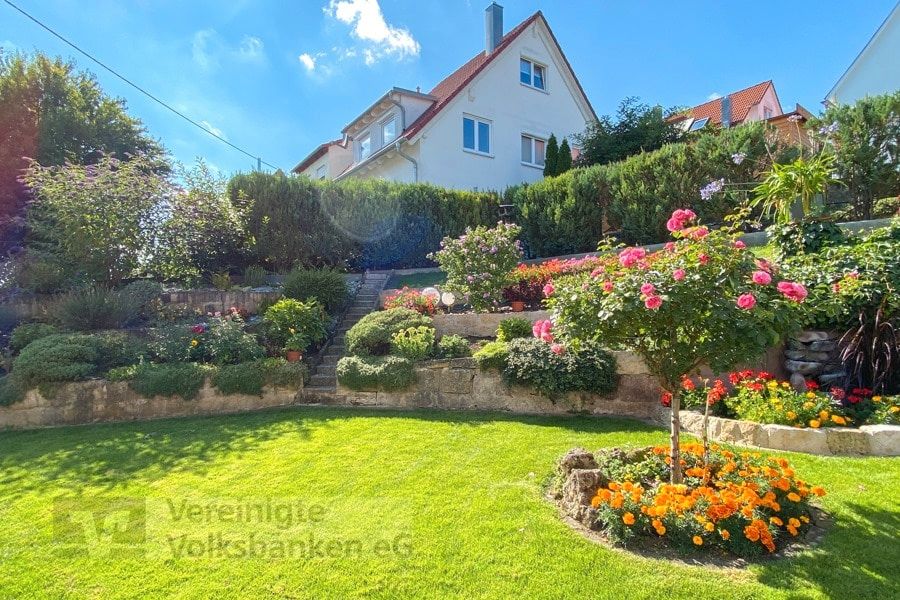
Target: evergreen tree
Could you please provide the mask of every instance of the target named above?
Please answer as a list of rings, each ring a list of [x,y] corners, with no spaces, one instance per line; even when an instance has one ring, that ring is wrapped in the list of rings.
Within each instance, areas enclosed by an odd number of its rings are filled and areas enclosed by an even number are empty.
[[[543,172],[545,177],[553,176],[557,174],[558,153],[559,153],[558,143],[555,137],[552,133],[545,147],[545,163]]]
[[[557,159],[556,172],[557,175],[564,173],[572,168],[572,157],[570,148],[567,139],[564,137],[559,147]]]

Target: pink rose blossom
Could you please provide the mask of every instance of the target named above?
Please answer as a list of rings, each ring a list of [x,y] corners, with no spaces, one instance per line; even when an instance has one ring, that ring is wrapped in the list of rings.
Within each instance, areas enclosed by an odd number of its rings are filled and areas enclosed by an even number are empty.
[[[674,252],[676,249],[676,245],[675,243],[670,241],[666,243],[664,247],[665,251],[670,252]]]
[[[619,261],[622,266],[627,268],[632,266],[642,259],[646,257],[646,251],[642,248],[625,248],[619,255]]]
[[[565,347],[558,343],[553,343],[550,348],[553,353],[557,355],[561,355],[565,353]]]
[[[698,257],[700,262],[700,263],[704,265],[708,264],[710,260],[710,257],[706,254],[702,254]]]
[[[676,281],[680,281],[684,279],[686,275],[686,271],[683,269],[678,269],[674,270],[672,276]]]
[[[591,278],[595,278],[599,276],[599,275],[603,273],[603,269],[598,267],[591,272],[590,275]]]
[[[546,297],[550,297],[553,293],[555,289],[552,283],[548,283],[544,285],[543,290],[543,295]]]
[[[802,302],[807,297],[808,293],[806,289],[803,285],[793,282],[782,281],[777,284],[777,290],[789,299],[796,302]]]
[[[762,270],[758,270],[753,272],[752,276],[752,280],[755,284],[762,285],[766,285],[770,284],[772,279],[771,276],[768,272]]]
[[[668,231],[673,232],[681,230],[685,227],[684,226],[683,222],[676,220],[674,217],[667,220],[666,226]]]
[[[687,235],[692,239],[697,240],[701,239],[707,236],[709,232],[708,228],[701,226],[693,228],[689,231]]]
[[[607,293],[609,293],[613,291],[614,286],[613,282],[606,280],[608,281],[604,281],[603,286],[603,291]]]
[[[661,297],[656,295],[653,295],[646,298],[645,303],[646,308],[653,310],[657,310],[661,305],[663,301]]]
[[[847,273],[846,277],[852,279],[857,279],[859,278],[859,274],[856,270],[851,272]]]
[[[745,249],[746,247],[746,243],[741,240],[738,240],[734,241],[733,246],[738,249]]]
[[[653,295],[655,290],[655,286],[651,283],[644,283],[640,288],[641,293],[647,296]]]
[[[832,290],[835,294],[840,293],[841,288],[839,283],[834,283],[832,286]]]
[[[756,304],[756,299],[753,295],[749,293],[745,293],[738,297],[736,303],[739,308],[745,310],[749,310],[753,308]]]
[[[770,273],[772,269],[771,263],[764,259],[757,259],[755,262],[758,268],[762,270]]]

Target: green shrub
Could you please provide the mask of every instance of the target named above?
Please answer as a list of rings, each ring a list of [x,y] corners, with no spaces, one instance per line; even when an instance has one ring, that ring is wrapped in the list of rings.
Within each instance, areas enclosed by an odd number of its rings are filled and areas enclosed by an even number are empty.
[[[0,377],[0,406],[9,406],[23,400],[25,396],[26,390],[17,378],[10,376]]]
[[[327,337],[326,324],[326,315],[322,306],[314,300],[304,302],[289,298],[284,298],[275,303],[265,311],[264,318],[267,338],[281,349],[293,336],[300,336],[306,339],[308,345],[313,345],[321,342]]]
[[[421,361],[431,354],[434,347],[435,339],[435,331],[432,326],[424,326],[412,327],[396,332],[391,339],[391,350],[392,354],[406,358],[411,361]]]
[[[343,385],[354,390],[375,390],[390,391],[403,389],[415,381],[415,374],[412,362],[405,358],[395,356],[373,357],[348,356],[340,359],[337,366],[337,379]]]
[[[500,342],[508,342],[514,339],[531,337],[533,324],[530,320],[517,317],[501,320],[496,331],[496,340]]]
[[[437,353],[440,358],[459,358],[471,356],[471,350],[467,339],[459,335],[449,334],[441,337],[437,345]]]
[[[97,286],[91,286],[67,292],[51,303],[48,313],[50,317],[65,329],[76,331],[89,331],[124,328],[137,322],[141,316],[144,306],[135,302],[131,296],[120,291]]]
[[[613,391],[616,386],[616,366],[614,357],[600,348],[587,344],[578,351],[569,351],[559,354],[552,353],[550,345],[534,337],[515,339],[508,344],[508,355],[504,371],[504,377],[511,382],[529,386],[551,398],[570,391],[582,391],[603,394]]]
[[[264,350],[255,337],[244,331],[244,323],[237,317],[230,319],[215,319],[210,325],[205,335],[205,343],[210,359],[215,363],[221,365],[233,365],[247,362],[262,358]]]
[[[487,343],[472,355],[478,365],[483,370],[488,370],[492,369],[501,371],[506,368],[506,364],[508,356],[508,350],[507,343],[500,341],[493,341]]]
[[[298,388],[305,384],[308,379],[309,373],[308,367],[302,362],[289,362],[283,358],[278,357],[262,359],[259,363],[263,371],[265,383],[274,387],[291,388]]]
[[[67,264],[58,257],[52,254],[36,252],[30,249],[20,263],[15,275],[16,283],[24,289],[36,293],[46,294],[59,292],[71,288],[73,284],[74,270],[71,265]]]
[[[210,282],[213,287],[218,290],[223,291],[231,290],[234,286],[229,270],[222,270],[224,271],[210,274]]]
[[[190,400],[195,397],[203,386],[207,371],[201,366],[194,363],[184,363],[156,364],[144,363],[134,369],[129,386],[144,397],[164,396],[168,397],[179,396],[186,400]]]
[[[15,328],[12,332],[10,337],[9,346],[14,353],[19,352],[31,343],[37,340],[60,332],[59,328],[50,324],[44,323],[25,323]]]
[[[89,335],[90,340],[97,352],[96,364],[98,373],[102,373],[112,368],[136,364],[148,355],[147,342],[126,332],[103,332]]]
[[[251,265],[244,270],[242,278],[243,285],[253,288],[262,287],[267,285],[268,273],[264,268],[256,265]]]
[[[136,280],[122,287],[119,291],[119,295],[131,303],[135,307],[139,309],[139,316],[146,319],[154,316],[161,305],[160,296],[162,289],[161,284],[155,281],[147,280]]]
[[[98,373],[98,353],[96,340],[90,336],[78,334],[55,334],[37,340],[25,347],[13,363],[12,376],[26,388],[31,388],[42,384],[82,380]]]
[[[7,333],[11,332],[22,320],[20,313],[14,308],[8,305],[0,304],[0,332]]]
[[[847,237],[839,226],[835,222],[815,219],[806,219],[771,226],[768,231],[771,242],[777,246],[780,257],[789,257],[801,254],[815,253],[826,247],[841,245],[847,242]]]
[[[351,354],[363,356],[370,355],[385,355],[390,351],[393,334],[411,327],[431,326],[431,319],[412,310],[405,308],[395,308],[387,310],[370,313],[358,321],[346,334],[346,341],[348,350]]]
[[[166,363],[189,362],[203,362],[209,359],[208,347],[205,343],[205,328],[201,326],[191,326],[180,324],[176,324],[154,329],[150,334],[149,351],[154,360]],[[191,329],[195,327],[199,328],[197,333]],[[198,331],[203,328],[204,332]]]
[[[264,382],[264,373],[258,362],[246,362],[246,363],[226,365],[218,368],[212,376],[212,384],[223,394],[234,394],[261,395]]]
[[[304,301],[312,299],[320,303],[326,311],[333,314],[341,308],[347,302],[348,290],[345,279],[342,274],[335,270],[329,269],[295,269],[284,278],[283,291],[285,297]]]

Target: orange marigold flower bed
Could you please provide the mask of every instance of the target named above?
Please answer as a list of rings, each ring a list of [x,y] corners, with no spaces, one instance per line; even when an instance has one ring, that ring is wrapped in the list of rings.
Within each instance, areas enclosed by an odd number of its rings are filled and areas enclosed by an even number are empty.
[[[658,446],[625,460],[620,452],[597,456],[601,469],[615,479],[597,490],[590,505],[597,510],[597,522],[615,541],[624,542],[641,535],[663,538],[674,544],[692,547],[719,547],[741,556],[771,553],[803,532],[810,524],[810,498],[826,493],[820,488],[811,486],[799,479],[785,459],[746,452],[736,453],[715,445],[710,446],[708,462],[704,460],[703,446],[695,443],[681,444],[684,484],[669,485],[668,447]]]

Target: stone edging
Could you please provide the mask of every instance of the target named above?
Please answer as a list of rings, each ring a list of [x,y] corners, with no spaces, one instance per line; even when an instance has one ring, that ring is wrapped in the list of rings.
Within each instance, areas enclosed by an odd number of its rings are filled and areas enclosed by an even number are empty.
[[[819,429],[789,427],[784,425],[766,424],[710,416],[708,424],[709,438],[715,441],[775,450],[799,452],[817,455],[858,456],[900,456],[900,426],[888,425],[867,425],[857,428],[832,427]],[[697,436],[702,435],[703,414],[692,411],[681,411],[682,429]]]

